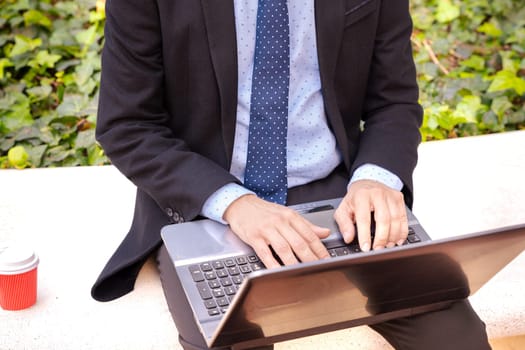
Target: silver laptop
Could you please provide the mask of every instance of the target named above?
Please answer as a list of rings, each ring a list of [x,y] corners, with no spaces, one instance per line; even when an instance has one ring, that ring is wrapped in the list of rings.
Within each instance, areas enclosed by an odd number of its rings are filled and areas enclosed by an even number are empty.
[[[525,225],[516,226],[440,240],[432,240],[408,208],[409,235],[405,245],[377,251],[361,252],[356,242],[346,246],[339,233],[332,215],[341,199],[332,199],[292,207],[318,226],[331,228],[331,235],[323,241],[333,258],[266,270],[251,248],[241,241],[228,227],[210,220],[204,220],[165,226],[160,233],[172,260],[193,311],[193,315],[209,347],[235,345],[235,349],[253,347],[349,327],[380,322],[445,307],[453,301],[465,298],[474,293],[500,270],[525,249]]]

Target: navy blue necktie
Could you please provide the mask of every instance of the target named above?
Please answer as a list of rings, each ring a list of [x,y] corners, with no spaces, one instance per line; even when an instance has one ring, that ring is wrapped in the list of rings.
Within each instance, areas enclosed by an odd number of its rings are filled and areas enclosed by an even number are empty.
[[[244,185],[252,190],[260,197],[276,203],[285,204],[287,191],[286,144],[288,108],[289,74],[289,25],[287,0],[259,0],[257,16],[255,53],[252,83],[248,148],[247,160]]]

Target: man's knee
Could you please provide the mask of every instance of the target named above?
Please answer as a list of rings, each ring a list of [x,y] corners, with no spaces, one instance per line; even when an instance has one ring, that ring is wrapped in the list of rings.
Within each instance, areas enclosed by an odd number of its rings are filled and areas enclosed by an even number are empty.
[[[439,310],[409,317],[397,319],[370,326],[379,333],[397,349],[409,350],[410,349],[419,349],[476,350],[490,349],[487,335],[485,325],[472,308],[468,300],[463,300],[454,303],[449,307]]]

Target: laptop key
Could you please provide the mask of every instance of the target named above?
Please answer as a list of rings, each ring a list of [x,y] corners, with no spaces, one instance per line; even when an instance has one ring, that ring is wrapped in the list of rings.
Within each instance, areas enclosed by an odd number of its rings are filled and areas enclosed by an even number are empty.
[[[194,282],[200,282],[205,280],[203,273],[200,271],[200,267],[197,265],[192,265],[188,267],[191,274],[192,278]]]
[[[420,237],[416,234],[412,234],[407,237],[408,242],[411,243],[416,243],[421,241]]]
[[[225,296],[225,295],[224,291],[220,288],[217,288],[212,290],[212,293],[215,298],[220,298]]]
[[[232,286],[229,286],[224,288],[225,293],[230,296],[235,294],[237,290],[236,288]]]
[[[208,271],[204,273],[206,279],[209,280],[216,279],[217,277],[215,272],[213,271]]]
[[[342,248],[337,248],[335,249],[336,251],[337,256],[341,256],[348,255],[350,254],[350,250],[346,247],[340,247]]]
[[[222,287],[221,286],[221,283],[219,281],[215,280],[212,280],[208,281],[208,283],[209,287],[213,289],[218,288]]]
[[[205,307],[208,309],[212,309],[217,307],[217,305],[215,301],[216,300],[211,299],[210,300],[206,300],[204,303]]]
[[[263,264],[260,262],[255,262],[257,263],[252,263],[251,266],[252,270],[255,271],[261,270],[265,268]]]
[[[220,312],[218,308],[212,308],[214,309],[209,309],[208,312],[209,316],[216,316],[220,315]]]
[[[250,263],[254,263],[259,262],[259,259],[257,255],[250,255],[249,257],[248,255],[248,260]]]
[[[229,299],[226,297],[222,297],[217,299],[217,303],[220,307],[224,307],[229,306]]]
[[[221,270],[216,270],[216,274],[218,278],[224,278],[229,276],[228,271],[227,271],[224,269],[219,269]]]
[[[240,273],[239,268],[237,266],[233,266],[228,268],[228,272],[230,275],[231,276],[239,275]]]
[[[242,283],[243,279],[244,279],[242,275],[234,275],[236,276],[232,276],[232,279],[233,283],[238,285]]]
[[[213,270],[212,265],[208,262],[204,263],[203,262],[200,266],[201,270],[204,272]]]
[[[231,286],[232,284],[232,282],[230,278],[228,277],[224,278],[221,278],[220,281],[222,286],[224,287]]]
[[[242,265],[241,267],[240,265],[240,270],[243,274],[247,274],[252,272],[250,265]]]
[[[225,260],[224,261],[224,265],[227,267],[231,267],[236,266],[236,264],[234,260],[235,259],[230,258]]]
[[[248,261],[247,257],[243,256],[241,256],[236,258],[236,261],[238,265],[243,265],[248,263]]]
[[[211,290],[207,284],[206,282],[199,282],[196,284],[200,295],[203,300],[212,299],[213,296]]]
[[[222,261],[218,260],[219,261],[213,261],[212,263],[212,267],[217,270],[225,268],[224,267],[224,265]]]

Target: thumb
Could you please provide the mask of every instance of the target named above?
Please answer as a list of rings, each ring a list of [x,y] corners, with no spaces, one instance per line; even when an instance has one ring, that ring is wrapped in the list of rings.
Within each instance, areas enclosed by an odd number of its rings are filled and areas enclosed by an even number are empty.
[[[330,229],[326,228],[311,224],[311,228],[314,233],[321,239],[328,237],[330,234]]]

